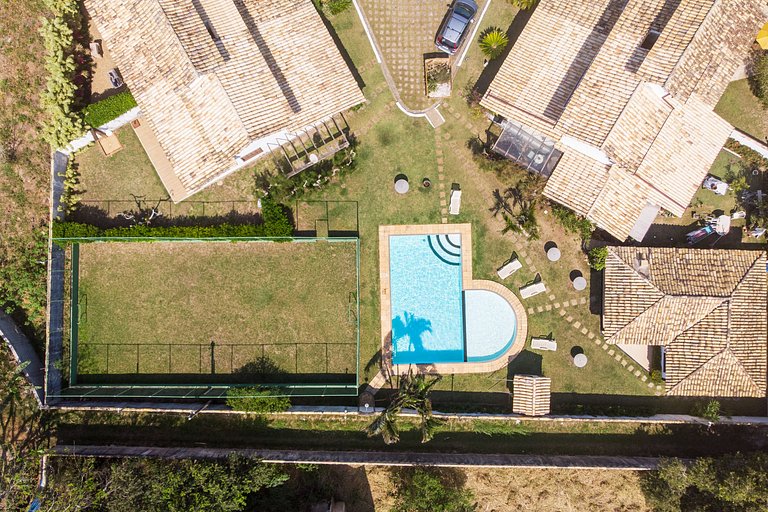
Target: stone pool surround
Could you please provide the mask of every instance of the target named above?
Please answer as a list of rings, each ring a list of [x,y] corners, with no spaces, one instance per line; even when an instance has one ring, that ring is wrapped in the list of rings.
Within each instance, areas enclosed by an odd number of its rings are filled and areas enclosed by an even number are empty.
[[[380,298],[381,328],[382,370],[387,373],[405,374],[414,366],[419,373],[453,374],[462,373],[486,373],[495,371],[505,367],[523,350],[527,339],[527,315],[524,307],[516,295],[502,284],[487,280],[475,280],[472,276],[472,250],[471,223],[457,224],[404,225],[383,225],[379,227]],[[394,235],[432,235],[457,233],[461,235],[462,279],[462,290],[485,290],[493,292],[504,298],[511,306],[517,318],[517,329],[515,339],[507,351],[494,360],[481,362],[442,363],[411,365],[392,365],[392,327],[390,281],[389,236]]]

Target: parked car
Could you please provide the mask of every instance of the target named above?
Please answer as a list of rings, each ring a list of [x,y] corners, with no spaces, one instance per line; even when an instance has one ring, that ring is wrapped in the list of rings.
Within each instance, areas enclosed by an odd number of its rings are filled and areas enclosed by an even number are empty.
[[[452,5],[437,34],[435,41],[436,46],[439,50],[452,55],[458,50],[462,43],[477,12],[478,7],[474,0],[456,0]]]

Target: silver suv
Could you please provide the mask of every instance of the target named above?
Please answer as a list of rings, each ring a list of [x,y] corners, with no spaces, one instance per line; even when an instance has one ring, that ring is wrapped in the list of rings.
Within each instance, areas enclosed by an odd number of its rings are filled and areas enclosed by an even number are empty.
[[[468,30],[469,25],[473,22],[478,9],[477,4],[472,0],[456,0],[450,9],[444,21],[439,30],[435,40],[436,47],[442,51],[452,55],[459,49]]]

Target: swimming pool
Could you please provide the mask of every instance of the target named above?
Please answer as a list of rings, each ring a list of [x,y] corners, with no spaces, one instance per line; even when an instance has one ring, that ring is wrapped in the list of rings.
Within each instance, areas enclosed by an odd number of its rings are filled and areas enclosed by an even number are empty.
[[[450,363],[485,362],[495,360],[507,352],[515,341],[517,330],[517,317],[509,301],[494,291],[487,289],[465,289],[463,262],[463,242],[469,243],[469,236],[462,237],[462,233],[435,233],[431,234],[388,235],[392,362],[396,365]],[[478,286],[483,281],[470,281]]]
[[[393,235],[389,239],[393,364],[424,364],[438,362],[464,362],[464,337],[462,283],[461,238],[460,234],[444,235]]]

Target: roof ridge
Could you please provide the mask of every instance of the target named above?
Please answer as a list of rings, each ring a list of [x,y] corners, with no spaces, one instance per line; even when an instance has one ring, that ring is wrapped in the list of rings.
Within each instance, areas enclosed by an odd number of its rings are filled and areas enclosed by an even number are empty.
[[[675,296],[664,294],[661,298],[646,309],[625,325],[608,339],[613,339],[634,324],[646,321],[644,317],[653,309],[660,305],[661,302],[668,298],[677,299],[686,297]],[[693,325],[683,328],[672,337],[668,343],[664,343],[664,345],[671,344],[680,336],[708,317],[713,311],[721,306],[726,299],[718,297],[706,297],[711,300],[720,301],[710,309],[697,320]]]
[[[671,68],[662,86],[666,89],[671,78],[674,75],[683,59],[687,54],[693,43],[700,34],[710,17],[713,16],[713,12],[718,4],[720,0],[713,0],[705,16],[701,20],[701,22],[696,29],[686,47],[678,56],[675,63]],[[690,93],[693,94],[704,75],[703,73],[697,77],[696,83]],[[707,69],[709,68],[714,58],[711,56],[707,65]]]
[[[716,359],[725,356],[730,356],[731,359],[736,362],[741,371],[741,374],[746,376],[754,391],[755,391],[759,394],[761,390],[759,385],[755,381],[751,374],[749,373],[740,360],[727,346],[707,360],[694,370],[687,375],[671,388],[667,389],[667,393],[670,394],[677,388],[692,377],[701,371]]]
[[[625,248],[627,246],[608,246],[609,252],[612,254],[623,264],[655,290],[663,296],[660,299],[667,295],[667,294],[660,290],[652,281],[641,274],[627,262],[616,253],[615,249],[621,248]],[[651,253],[649,253],[649,263],[650,261],[650,257]]]
[[[731,297],[738,287],[742,285],[746,278],[755,267],[758,261],[762,256],[766,254],[766,251],[754,251],[757,255],[750,265],[747,268],[730,293]],[[752,252],[750,251],[744,251],[747,252]]]

